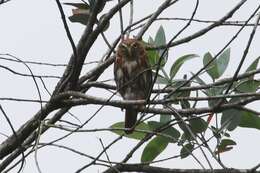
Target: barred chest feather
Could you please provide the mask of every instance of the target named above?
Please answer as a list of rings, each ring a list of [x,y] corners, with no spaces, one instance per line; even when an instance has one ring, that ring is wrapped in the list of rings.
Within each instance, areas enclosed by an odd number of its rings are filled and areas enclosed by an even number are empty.
[[[139,74],[142,73],[144,69],[144,67],[140,66],[141,62],[141,59],[137,59],[137,61],[130,61],[123,59],[120,58],[122,57],[117,57],[116,63],[117,63],[115,71],[116,79],[117,84],[118,88],[122,88],[119,91],[123,98],[129,100],[138,99],[143,99],[144,97],[143,91],[145,86],[143,85],[147,84],[147,77],[146,73],[145,73],[141,75]]]
[[[126,61],[118,60],[118,62],[116,63],[120,64],[116,70],[116,74],[118,79],[123,78],[125,76],[133,76],[133,73],[136,73],[136,71],[140,63],[141,62],[133,61]]]
[[[125,67],[127,71],[128,74],[132,74],[134,70],[135,71],[137,69],[138,65],[137,61],[125,61],[123,64],[123,69]]]

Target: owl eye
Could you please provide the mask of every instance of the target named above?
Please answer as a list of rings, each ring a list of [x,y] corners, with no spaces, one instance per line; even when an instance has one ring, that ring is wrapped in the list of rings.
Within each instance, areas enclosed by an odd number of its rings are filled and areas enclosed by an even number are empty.
[[[135,43],[131,46],[134,48],[137,48],[138,47],[137,43]]]
[[[121,44],[119,47],[121,50],[126,51],[127,51],[127,46],[125,44]]]

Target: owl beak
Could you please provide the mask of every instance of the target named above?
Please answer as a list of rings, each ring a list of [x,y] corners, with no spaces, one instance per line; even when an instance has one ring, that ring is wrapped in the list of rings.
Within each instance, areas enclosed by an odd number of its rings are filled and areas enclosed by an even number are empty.
[[[131,57],[132,56],[131,53],[131,48],[125,44],[122,44],[122,45],[127,51],[128,56]]]
[[[132,57],[131,52],[131,48],[128,47],[127,49],[129,57]]]

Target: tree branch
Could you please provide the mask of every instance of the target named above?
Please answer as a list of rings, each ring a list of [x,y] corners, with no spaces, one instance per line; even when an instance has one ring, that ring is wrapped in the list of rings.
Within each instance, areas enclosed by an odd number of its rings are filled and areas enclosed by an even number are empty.
[[[110,168],[102,173],[118,173],[114,170],[118,170],[121,172],[135,172],[154,173],[212,173],[212,170],[208,169],[203,170],[201,169],[174,169],[158,167],[145,165],[123,164]],[[252,170],[248,169],[214,169],[214,173],[260,173],[260,171],[257,171],[253,172]]]

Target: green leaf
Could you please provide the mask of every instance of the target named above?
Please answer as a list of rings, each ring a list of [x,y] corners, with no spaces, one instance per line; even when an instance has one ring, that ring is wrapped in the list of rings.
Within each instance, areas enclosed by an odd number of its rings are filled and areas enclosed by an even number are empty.
[[[88,4],[84,3],[63,3],[64,5],[68,5],[76,7],[80,9],[89,9],[90,7]]]
[[[252,113],[247,111],[243,111],[243,116],[242,114],[241,120],[239,126],[241,127],[250,128],[254,128],[260,130],[260,117]]]
[[[230,57],[230,49],[228,49],[224,51],[218,58],[213,60],[210,64],[206,70],[209,75],[210,75],[212,79],[218,79],[225,71],[228,65]],[[213,58],[213,57],[209,52],[204,55],[203,62],[203,63],[205,67]]]
[[[160,133],[170,136],[170,137],[161,136],[161,137],[166,139],[169,142],[173,143],[177,142],[180,136],[180,132],[176,129],[173,127],[168,127],[168,128],[160,132]],[[159,128],[164,126],[165,124],[165,123],[153,121],[149,121],[148,123],[148,127],[149,126],[151,131],[153,131]]]
[[[213,59],[213,57],[209,52],[205,54],[203,59],[203,63],[205,67],[211,60],[212,62],[210,63],[209,65],[206,69],[207,73],[209,74],[212,79],[216,79],[220,76],[219,75],[217,67],[217,62],[216,58],[215,60],[212,61],[212,59]]]
[[[248,72],[256,70],[259,62],[260,57],[256,58],[246,70],[246,72]],[[254,79],[254,75],[251,76],[245,79],[240,80],[243,81],[247,79],[249,79],[253,80]]]
[[[222,139],[219,146],[217,147],[217,151],[214,153],[222,153],[230,150],[234,148],[232,146],[236,145],[236,142],[230,139]]]
[[[139,140],[143,139],[146,135],[146,133],[138,132],[133,132],[132,134],[126,135],[124,136],[126,137]],[[145,123],[141,123],[134,129],[139,130],[149,130],[149,126]],[[124,122],[119,122],[114,124],[109,128],[116,128],[114,129],[120,128],[124,128]],[[112,132],[119,135],[125,134],[126,133],[122,130],[113,130]]]
[[[145,147],[142,154],[141,158],[141,162],[149,162],[154,160],[158,155],[164,151],[168,144],[168,141],[166,139],[159,136],[158,136],[154,138],[145,146]]]
[[[189,87],[190,85],[191,84],[186,82],[188,81],[185,79],[175,79],[177,80],[173,80],[172,83],[172,87],[177,88],[183,85],[185,86],[182,87]],[[179,93],[178,96],[187,97],[191,96],[190,95],[190,92],[184,91],[186,92],[177,92]],[[186,85],[183,84],[188,83]]]
[[[238,84],[237,85],[236,89],[235,87],[236,92],[242,93],[255,92],[256,92],[258,88],[260,85],[260,81],[254,80],[244,80],[246,81],[242,81]]]
[[[185,62],[194,58],[198,57],[198,55],[194,54],[188,54],[183,56],[182,56],[176,60],[172,66],[170,71],[170,75],[171,79],[175,77],[176,74],[180,68]]]
[[[230,57],[230,48],[229,48],[226,50],[218,57],[217,62],[217,67],[219,75],[219,78],[224,73],[229,63]]]
[[[164,77],[168,79],[170,81],[171,81],[168,75],[164,69],[165,68],[161,68],[161,72],[163,73]]]
[[[223,113],[221,119],[221,126],[224,126],[230,131],[234,130],[240,123],[243,112],[243,111],[235,109],[230,109],[223,111]]]
[[[171,95],[172,100],[173,99],[177,97],[189,97],[191,92],[192,91],[183,91],[181,92],[177,92]],[[171,85],[173,88],[177,88],[183,85],[183,84],[187,82],[187,80],[183,79],[179,79],[181,80],[173,80]],[[184,86],[182,87],[187,87],[191,85],[191,83],[188,83]],[[180,102],[178,101],[174,102],[173,103],[173,104],[177,104]]]
[[[147,53],[148,58],[149,62],[150,66],[151,64],[152,69],[156,69],[158,61],[159,61],[159,55],[157,51],[155,50],[148,50]]]
[[[223,135],[227,137],[231,137],[229,133],[225,132],[223,132]]]
[[[165,32],[163,26],[160,26],[156,34],[154,42],[156,46],[159,46],[167,44],[166,43],[166,39]]]
[[[202,85],[206,85],[206,84],[197,74],[194,79],[195,79],[198,84]],[[195,74],[191,72],[191,73],[194,77]]]
[[[159,46],[166,45],[166,39],[165,32],[163,26],[160,26],[156,34],[154,42],[156,46]],[[168,51],[164,54],[163,58],[166,60],[168,56]],[[162,49],[158,51],[159,55],[160,57],[164,51],[163,49]]]
[[[163,114],[161,115],[160,116],[160,122],[162,123],[166,123],[170,121],[171,119],[171,115]]]
[[[183,141],[187,141],[185,140],[190,141],[196,140],[192,137],[192,136],[189,129],[191,129],[191,128],[190,124],[188,124],[184,122],[180,122],[179,121],[178,126],[182,129],[183,133],[181,137]]]
[[[181,159],[188,157],[191,153],[193,151],[194,145],[193,145],[189,143],[189,144],[184,145],[181,150],[180,153]]]
[[[259,59],[260,57],[259,57],[255,59],[251,65],[247,68],[246,72],[252,71],[257,69],[258,63],[259,63]]]
[[[155,43],[152,37],[150,36],[149,35],[148,42],[147,44],[150,45],[155,45]]]
[[[224,90],[225,90],[226,87],[224,86],[217,86],[206,90],[206,95],[209,96],[215,96],[222,95]],[[215,99],[211,100],[211,98],[208,102],[208,104],[210,107],[214,107],[221,99]]]
[[[157,76],[156,83],[161,84],[169,84],[170,81],[166,78],[159,74]],[[155,76],[155,72],[152,72],[153,78],[153,80]]]
[[[207,129],[208,125],[206,121],[201,118],[197,117],[196,118],[192,118],[194,119],[189,120],[189,123],[191,127],[191,129],[193,133],[201,133],[205,131]]]
[[[157,64],[160,57],[159,53],[157,52],[159,51],[153,50],[148,50],[147,53],[148,59],[150,64],[152,68],[152,69],[156,69],[156,64]],[[155,43],[152,37],[149,37],[148,41],[148,45],[155,45]]]
[[[221,133],[222,131],[213,126],[211,126],[211,129],[214,136],[219,139],[221,138]]]

